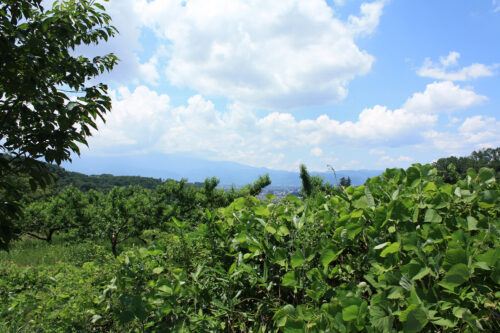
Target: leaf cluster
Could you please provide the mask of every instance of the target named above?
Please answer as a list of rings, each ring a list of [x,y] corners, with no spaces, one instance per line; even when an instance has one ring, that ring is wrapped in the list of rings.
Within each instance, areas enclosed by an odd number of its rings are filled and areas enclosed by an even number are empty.
[[[0,151],[2,155],[0,159],[0,209],[1,215],[0,247],[6,248],[12,235],[11,218],[20,215],[18,199],[20,194],[9,182],[9,175],[27,174],[32,187],[49,185],[53,179],[39,159],[59,164],[63,161],[70,160],[71,153],[79,153],[79,144],[85,145],[92,129],[97,129],[96,121],[102,118],[111,108],[111,100],[107,93],[107,85],[100,83],[90,83],[93,79],[114,67],[119,58],[112,54],[90,58],[78,54],[77,46],[96,44],[113,36],[117,31],[110,23],[110,17],[99,2],[87,0],[56,1],[47,11],[40,0],[5,0],[0,5]]]
[[[119,258],[123,265],[113,288],[106,293],[107,301],[118,306],[110,309],[116,323],[125,327],[142,327],[146,330],[215,331],[353,332],[496,331],[500,328],[499,311],[500,295],[498,291],[500,267],[499,244],[499,187],[493,170],[484,168],[477,173],[470,169],[466,178],[452,185],[444,183],[432,166],[417,164],[406,170],[390,168],[382,175],[357,188],[349,187],[333,195],[318,193],[301,199],[291,196],[274,203],[271,195],[265,202],[243,196],[216,214],[207,213],[203,223],[191,230],[176,220],[175,230],[163,237],[173,240],[174,244],[158,241],[148,247],[123,253]]]

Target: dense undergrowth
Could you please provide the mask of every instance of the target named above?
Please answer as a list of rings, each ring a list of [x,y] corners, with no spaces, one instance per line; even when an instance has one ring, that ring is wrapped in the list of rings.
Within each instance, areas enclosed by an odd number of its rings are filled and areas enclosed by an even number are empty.
[[[227,207],[208,210],[193,223],[173,219],[161,230],[147,230],[140,237],[147,243],[124,251],[115,259],[98,244],[85,244],[96,254],[87,261],[63,261],[26,267],[4,259],[0,265],[0,320],[5,331],[95,331],[118,332],[126,331],[259,332],[426,332],[447,331],[451,332],[500,331],[500,201],[500,189],[493,170],[484,168],[477,173],[471,170],[464,179],[454,184],[445,184],[431,166],[415,165],[407,170],[390,169],[357,188],[329,188],[310,192],[302,198],[290,196],[277,202],[271,195],[265,202],[250,196],[237,198]]]

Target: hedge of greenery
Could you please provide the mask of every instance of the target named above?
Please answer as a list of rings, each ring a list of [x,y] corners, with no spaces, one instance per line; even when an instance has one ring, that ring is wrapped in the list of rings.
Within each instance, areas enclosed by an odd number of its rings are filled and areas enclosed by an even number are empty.
[[[185,223],[174,218],[164,231],[149,230],[142,234],[148,245],[122,252],[116,260],[111,257],[102,263],[89,262],[82,266],[34,269],[3,265],[0,270],[0,317],[4,323],[14,323],[27,329],[54,331],[82,330],[91,331],[186,331],[201,332],[220,331],[277,332],[451,332],[500,331],[500,189],[493,170],[484,168],[477,173],[470,170],[465,179],[446,185],[431,166],[415,165],[406,170],[389,169],[379,177],[372,178],[364,186],[313,192],[303,198],[289,196],[277,202],[271,195],[265,202],[250,196],[238,198],[227,207],[206,212],[196,223]]]

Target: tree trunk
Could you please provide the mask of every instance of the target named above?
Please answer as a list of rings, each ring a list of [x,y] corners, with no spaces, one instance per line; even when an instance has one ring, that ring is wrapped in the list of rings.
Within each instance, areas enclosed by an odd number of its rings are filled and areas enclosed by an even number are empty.
[[[117,257],[117,248],[118,237],[118,233],[112,233],[110,237],[111,245],[112,248],[112,252],[115,257]]]
[[[47,237],[46,239],[49,244],[52,244],[52,237],[54,233],[57,230],[49,230],[48,235],[47,233]]]

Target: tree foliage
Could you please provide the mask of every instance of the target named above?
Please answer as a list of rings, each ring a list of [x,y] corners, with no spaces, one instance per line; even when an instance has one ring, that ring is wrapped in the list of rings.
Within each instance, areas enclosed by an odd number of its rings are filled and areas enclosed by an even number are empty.
[[[469,156],[463,157],[458,157],[452,156],[445,158],[441,158],[436,161],[432,165],[437,168],[438,172],[443,178],[446,183],[454,183],[466,176],[469,169],[472,169],[478,172],[480,168],[485,167],[492,168],[498,174],[500,171],[500,147],[498,148],[489,148],[482,150],[472,152]]]
[[[351,187],[351,181],[350,177],[341,177],[340,182],[340,186],[344,187],[345,188],[349,187],[350,185]]]
[[[107,93],[107,86],[102,83],[89,83],[92,79],[114,67],[118,59],[112,54],[90,58],[75,54],[79,46],[96,44],[113,36],[117,31],[110,23],[110,17],[99,2],[87,0],[56,1],[51,9],[43,8],[41,0],[4,0],[0,5],[0,152],[2,156],[0,160],[0,227],[0,247],[6,248],[12,235],[11,217],[20,213],[18,204],[19,194],[9,182],[8,175],[24,173],[30,175],[30,186],[44,185],[51,182],[51,177],[39,159],[59,164],[70,159],[71,153],[79,153],[78,144],[86,144],[92,128],[96,128],[96,120],[103,117],[111,108],[111,101]]]

